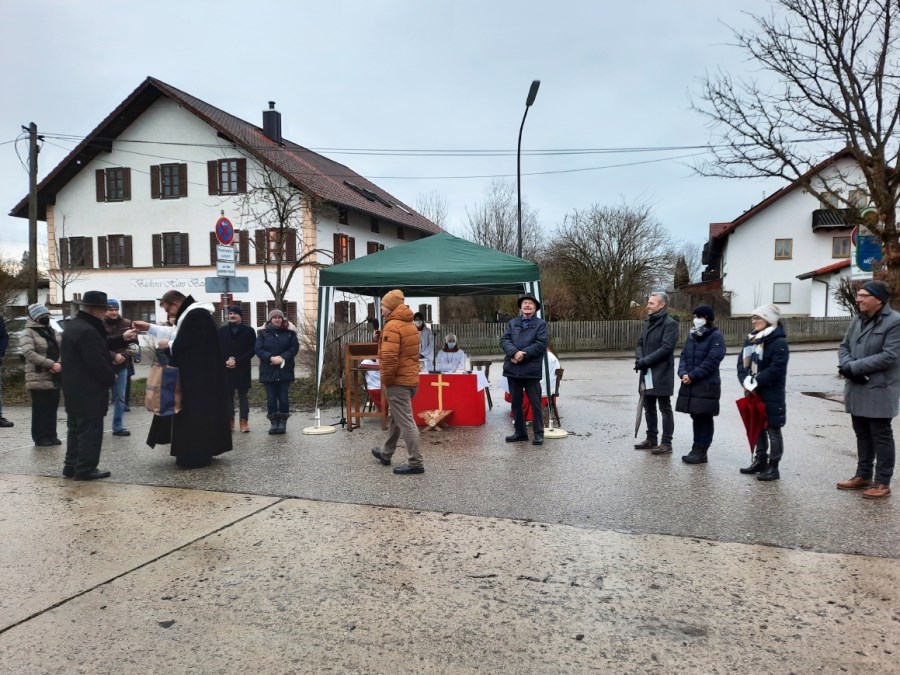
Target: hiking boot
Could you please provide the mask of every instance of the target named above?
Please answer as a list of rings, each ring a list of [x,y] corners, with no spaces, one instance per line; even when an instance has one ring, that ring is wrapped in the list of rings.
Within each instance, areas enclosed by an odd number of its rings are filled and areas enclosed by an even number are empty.
[[[673,451],[672,445],[668,443],[662,443],[657,446],[650,451],[654,455],[662,455],[671,454]]]
[[[648,438],[641,442],[634,445],[634,448],[640,450],[651,450],[657,447],[658,443],[655,439],[652,439],[648,437]]]
[[[247,419],[241,419],[240,422],[240,431],[243,433],[249,433],[250,431],[249,424]]]
[[[874,485],[873,481],[862,478],[858,476],[855,476],[847,481],[837,482],[837,489],[844,490],[858,490],[870,488]]]
[[[699,464],[708,462],[707,453],[707,448],[704,448],[694,445],[691,451],[688,455],[682,456],[682,461],[688,464]]]
[[[887,485],[876,483],[871,487],[862,492],[862,497],[868,499],[879,499],[888,497],[891,493],[890,487]]]
[[[740,473],[745,474],[756,474],[765,471],[768,467],[768,453],[756,451],[750,466],[739,469]]]

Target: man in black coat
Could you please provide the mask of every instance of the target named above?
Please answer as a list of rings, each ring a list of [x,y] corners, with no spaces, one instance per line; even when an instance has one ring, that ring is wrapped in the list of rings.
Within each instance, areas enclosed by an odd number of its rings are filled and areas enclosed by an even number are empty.
[[[517,300],[521,314],[508,322],[507,330],[501,338],[500,345],[505,354],[503,374],[507,379],[510,390],[511,405],[514,416],[514,434],[506,437],[506,442],[519,442],[528,440],[523,407],[523,390],[528,397],[532,411],[533,445],[543,445],[544,433],[540,383],[542,377],[549,336],[547,324],[535,314],[540,308],[540,303],[534,296],[526,294]]]
[[[228,324],[219,328],[218,334],[223,356],[224,357],[230,391],[229,396],[232,406],[230,429],[234,431],[234,396],[236,391],[238,397],[240,418],[240,431],[246,433],[250,431],[248,422],[249,414],[248,392],[251,384],[251,360],[255,352],[256,333],[253,329],[243,324],[243,313],[239,304],[228,307]]]
[[[679,336],[679,324],[668,313],[668,296],[663,292],[653,292],[648,298],[647,307],[648,317],[644,324],[636,349],[635,371],[640,372],[646,383],[646,378],[648,371],[653,385],[646,388],[644,399],[644,414],[647,426],[647,435],[644,441],[635,445],[635,449],[650,449],[654,455],[671,454],[674,429],[674,417],[671,404],[671,397],[674,392],[674,352]],[[659,436],[657,406],[662,418],[662,433],[661,442],[657,445]]]
[[[66,371],[62,382],[67,418],[67,446],[62,475],[79,480],[94,480],[109,477],[111,472],[98,470],[103,436],[103,421],[109,406],[109,392],[115,380],[110,350],[124,345],[133,334],[108,339],[103,320],[109,304],[106,293],[98,291],[87,291],[80,302],[80,309],[66,327],[65,336],[62,341],[60,361]]]

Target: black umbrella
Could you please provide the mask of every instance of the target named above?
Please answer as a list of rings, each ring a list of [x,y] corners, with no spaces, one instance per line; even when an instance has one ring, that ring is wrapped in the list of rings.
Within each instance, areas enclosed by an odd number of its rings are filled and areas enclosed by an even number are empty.
[[[636,412],[635,427],[635,439],[638,435],[643,417],[643,412],[645,391],[646,387],[643,373],[639,373],[639,398]]]

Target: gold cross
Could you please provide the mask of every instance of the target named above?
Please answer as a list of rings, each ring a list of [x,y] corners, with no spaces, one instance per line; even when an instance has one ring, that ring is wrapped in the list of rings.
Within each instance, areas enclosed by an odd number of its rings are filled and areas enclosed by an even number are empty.
[[[432,387],[433,386],[438,387],[438,410],[444,410],[442,399],[442,387],[446,387],[449,386],[449,382],[444,382],[442,379],[442,374],[438,374],[438,378],[437,382],[430,383]]]

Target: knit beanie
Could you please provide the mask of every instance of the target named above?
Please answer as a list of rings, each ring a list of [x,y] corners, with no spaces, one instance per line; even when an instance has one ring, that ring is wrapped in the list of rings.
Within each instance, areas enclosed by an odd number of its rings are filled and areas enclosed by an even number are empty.
[[[391,312],[406,301],[403,292],[398,289],[394,289],[384,295],[381,300],[381,304],[388,308]]]
[[[878,280],[870,280],[862,286],[860,290],[864,290],[884,304],[888,304],[891,295],[890,288],[885,282]]]
[[[120,308],[120,304],[118,300],[113,298],[108,298],[107,304],[108,308],[113,309],[119,310]]]
[[[36,303],[28,306],[27,310],[28,314],[31,319],[36,321],[39,317],[50,314],[49,310],[42,304]]]
[[[277,317],[276,316],[284,318],[284,313],[279,309],[272,309],[268,314],[268,318],[266,320],[271,321],[273,317]]]
[[[752,316],[758,316],[764,319],[769,325],[773,326],[777,324],[780,318],[781,310],[779,306],[775,304],[769,304],[758,307],[752,311]]]
[[[227,311],[229,312],[227,313],[233,313],[243,317],[243,313],[241,307],[238,305],[233,305],[228,307]]]
[[[711,306],[707,305],[700,305],[693,310],[693,315],[707,320],[708,321],[714,321],[714,312]]]

